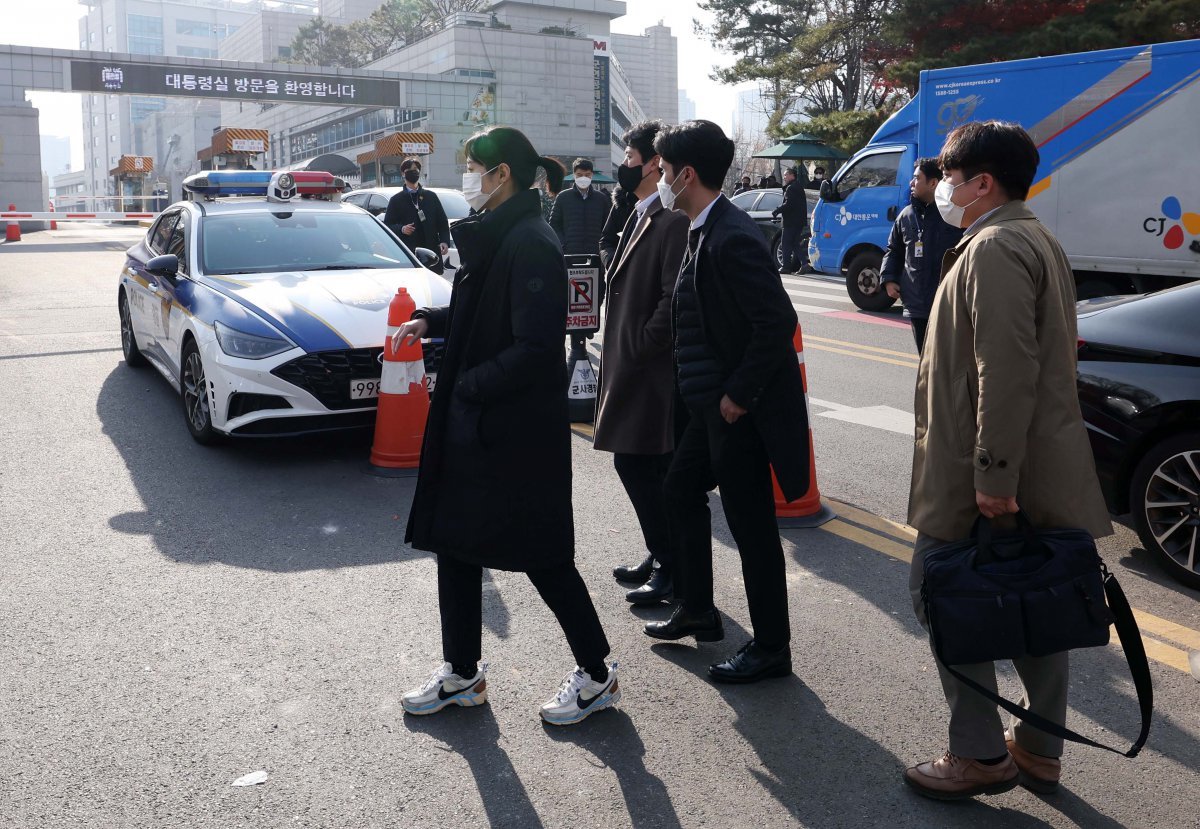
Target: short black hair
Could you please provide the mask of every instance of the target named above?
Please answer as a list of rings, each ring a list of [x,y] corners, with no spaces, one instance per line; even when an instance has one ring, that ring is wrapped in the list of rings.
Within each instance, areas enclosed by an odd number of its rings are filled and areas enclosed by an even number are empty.
[[[660,132],[654,141],[654,150],[678,172],[681,167],[691,166],[703,184],[712,189],[720,189],[733,160],[735,145],[717,124],[706,120],[692,120],[679,125],[670,126]]]
[[[403,172],[407,171],[410,167],[415,166],[420,170],[423,167],[420,159],[416,157],[407,157],[400,163],[400,171]]]
[[[643,121],[632,126],[623,133],[621,140],[624,145],[637,151],[645,163],[656,154],[654,148],[654,141],[659,132],[666,127],[664,122],[655,119]]]
[[[799,176],[795,168],[787,168],[783,170],[783,175],[786,176],[790,174],[794,177]]]
[[[955,129],[948,135],[938,161],[942,171],[960,170],[967,181],[985,172],[991,174],[1011,199],[1025,200],[1040,162],[1039,152],[1027,132],[1016,123],[994,121],[970,122]]]
[[[556,159],[539,155],[527,137],[521,131],[510,127],[492,126],[474,135],[465,142],[463,150],[466,157],[490,170],[503,163],[508,164],[518,190],[528,189],[533,185],[539,168],[543,169],[549,182],[561,182],[565,176],[565,171],[561,163]],[[558,192],[552,185],[552,192]]]
[[[923,157],[916,160],[915,167],[925,175],[926,179],[936,179],[940,180],[943,176],[941,167],[937,158]]]
[[[582,169],[590,172],[594,171],[594,165],[591,159],[580,157],[581,158],[576,158],[572,165],[572,171],[578,169]]]
[[[817,173],[822,173],[822,174],[826,172],[826,169],[822,166],[816,166],[814,169],[814,174]]]

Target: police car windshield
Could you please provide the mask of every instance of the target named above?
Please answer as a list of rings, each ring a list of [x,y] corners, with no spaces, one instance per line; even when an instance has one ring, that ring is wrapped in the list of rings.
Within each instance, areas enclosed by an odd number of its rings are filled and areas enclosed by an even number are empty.
[[[271,273],[287,271],[339,270],[418,267],[400,245],[370,216],[357,212],[318,212],[314,211],[274,212],[265,210],[261,212],[206,216],[201,225],[200,246],[202,273],[217,275]]]

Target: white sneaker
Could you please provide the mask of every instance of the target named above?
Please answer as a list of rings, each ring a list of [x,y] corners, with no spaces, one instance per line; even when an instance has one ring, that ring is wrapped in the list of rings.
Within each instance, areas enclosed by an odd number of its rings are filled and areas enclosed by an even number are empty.
[[[620,700],[621,694],[616,675],[618,666],[615,661],[610,667],[608,679],[604,683],[596,682],[580,667],[566,676],[557,694],[542,706],[540,711],[543,721],[553,725],[568,725],[580,722],[595,712],[611,707]]]
[[[401,699],[403,710],[407,713],[415,715],[426,715],[435,713],[450,705],[466,707],[480,706],[487,702],[486,674],[487,662],[481,663],[475,676],[468,679],[464,678],[453,672],[452,665],[447,662],[433,672],[421,686],[404,694]]]

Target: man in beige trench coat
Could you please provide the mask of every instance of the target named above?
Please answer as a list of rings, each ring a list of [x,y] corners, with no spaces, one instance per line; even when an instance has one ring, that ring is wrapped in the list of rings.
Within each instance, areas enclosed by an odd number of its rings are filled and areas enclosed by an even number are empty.
[[[674,377],[670,304],[688,239],[688,220],[683,213],[666,209],[658,198],[659,158],[652,144],[664,124],[658,120],[635,124],[624,135],[625,161],[617,170],[622,189],[638,199],[627,221],[606,275],[607,291],[594,448],[614,453],[614,465],[639,519],[648,552],[642,562],[614,568],[616,579],[640,585],[625,595],[632,605],[657,605],[672,598],[674,583],[663,483],[675,448]]]
[[[939,162],[945,175],[934,197],[947,224],[967,229],[960,242],[945,255],[917,380],[915,445],[908,521],[918,531],[909,585],[918,619],[928,628],[920,596],[925,553],[943,541],[967,538],[978,515],[996,518],[1024,510],[1036,526],[1082,528],[1098,538],[1112,533],[1080,411],[1075,384],[1077,342],[1074,279],[1060,245],[1023,202],[1039,166],[1038,150],[1019,125],[996,122],[970,123],[950,132]],[[1058,786],[1063,741],[1016,720],[1005,734],[996,706],[938,667],[950,710],[949,750],[942,758],[907,769],[905,781],[922,795],[945,800],[1000,793],[1021,784],[1044,793]],[[1053,722],[1065,722],[1069,655],[1062,653],[1014,661],[1025,691],[1023,705]],[[996,688],[994,664],[982,663],[955,667],[985,687]]]

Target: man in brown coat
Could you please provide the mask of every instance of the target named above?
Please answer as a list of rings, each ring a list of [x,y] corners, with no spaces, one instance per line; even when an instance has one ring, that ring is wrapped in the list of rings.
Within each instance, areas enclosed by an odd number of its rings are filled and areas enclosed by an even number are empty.
[[[910,579],[913,604],[920,622],[928,628],[920,595],[925,553],[941,542],[966,538],[980,514],[994,519],[1024,510],[1036,526],[1083,528],[1098,538],[1112,533],[1080,411],[1075,384],[1077,340],[1074,283],[1070,265],[1059,244],[1023,202],[1039,165],[1039,153],[1029,137],[1017,124],[972,122],[951,132],[939,159],[944,175],[934,197],[947,224],[967,229],[959,243],[945,255],[917,380],[915,446],[908,521],[918,530]],[[946,800],[1007,791],[1019,783],[1042,793],[1058,787],[1062,740],[1015,720],[1006,734],[995,705],[954,678],[939,664],[942,685],[951,710],[948,751],[943,757],[906,770],[905,781],[923,796]],[[1069,655],[1062,653],[1014,660],[1024,688],[1024,706],[1054,722],[1065,722]],[[955,666],[984,687],[996,688],[993,663]]]
[[[617,579],[642,585],[627,594],[627,600],[636,605],[657,604],[672,597],[673,584],[663,486],[674,448],[674,381],[672,355],[671,304],[674,287],[688,240],[688,220],[684,214],[665,209],[658,198],[659,158],[652,145],[663,123],[649,120],[631,127],[624,135],[625,161],[617,170],[621,188],[637,198],[607,272],[607,298],[594,443],[596,449],[614,453],[614,465],[638,516],[649,553],[640,564],[619,566],[613,571]]]

